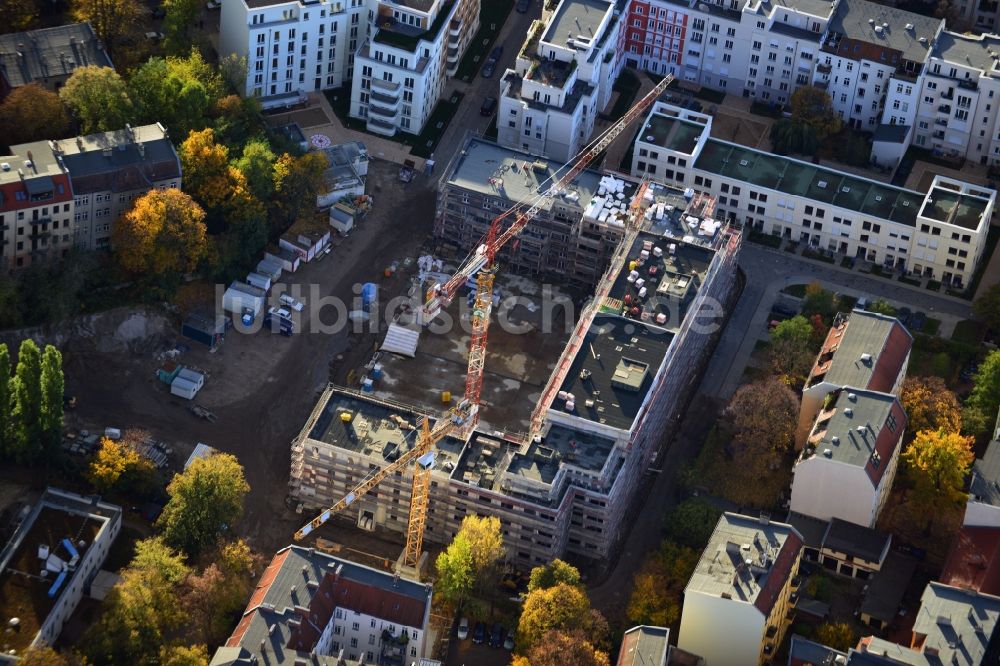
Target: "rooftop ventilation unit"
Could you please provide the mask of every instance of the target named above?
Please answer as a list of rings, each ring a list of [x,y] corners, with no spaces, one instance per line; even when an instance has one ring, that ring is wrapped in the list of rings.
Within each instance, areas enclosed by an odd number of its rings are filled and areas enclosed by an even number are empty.
[[[905,29],[909,31],[914,29],[914,25],[912,23],[908,23],[905,25]]]
[[[846,408],[844,411],[845,416],[850,417],[854,416],[853,415],[853,409],[851,408]]]
[[[11,164],[7,162],[2,162],[4,163],[0,163],[0,169],[2,169],[2,171],[7,172],[11,170]]]
[[[828,458],[832,458],[833,450],[828,448],[823,450],[823,455]]]
[[[881,35],[884,31],[885,30],[881,27],[883,26],[876,25],[874,29],[874,30],[876,34]]]
[[[839,445],[839,436],[834,436],[831,438],[831,442],[835,445]]]
[[[847,396],[850,401],[856,401],[858,396],[854,393],[852,392],[847,394],[849,395]]]
[[[744,167],[749,166],[749,161],[747,160],[740,160],[740,166]]]
[[[876,195],[875,197],[875,201],[877,202],[881,202],[883,199],[884,198],[880,195]]]
[[[927,39],[926,37],[919,37],[918,40],[920,43],[925,44],[926,44],[928,40]]]
[[[867,353],[863,353],[860,357],[860,361],[863,363],[867,364],[871,362],[872,358],[871,354]]]

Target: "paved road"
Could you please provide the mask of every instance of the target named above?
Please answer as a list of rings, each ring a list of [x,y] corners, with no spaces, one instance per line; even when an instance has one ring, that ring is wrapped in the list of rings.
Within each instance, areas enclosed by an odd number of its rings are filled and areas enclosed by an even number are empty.
[[[755,343],[766,331],[767,316],[779,292],[787,286],[818,281],[826,287],[851,296],[869,295],[884,298],[890,302],[926,312],[931,316],[942,320],[941,334],[949,334],[957,321],[970,317],[970,305],[964,301],[882,278],[867,275],[753,244],[745,242],[739,262],[747,277],[746,287],[725,331],[701,384],[701,393],[722,399],[728,398],[735,390],[753,351]]]

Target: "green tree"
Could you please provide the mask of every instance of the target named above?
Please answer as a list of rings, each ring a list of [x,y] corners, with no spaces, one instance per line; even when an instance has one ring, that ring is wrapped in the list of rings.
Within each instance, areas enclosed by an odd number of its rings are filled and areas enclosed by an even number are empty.
[[[57,94],[36,83],[14,88],[0,106],[0,136],[4,137],[1,141],[9,145],[48,139],[60,139],[68,135],[71,121],[68,112]]]
[[[943,431],[919,431],[902,456],[913,485],[911,498],[916,507],[923,510],[929,529],[935,513],[948,506],[953,506],[964,498],[963,490],[965,478],[975,457],[972,448],[973,438]]]
[[[85,66],[76,69],[59,92],[59,96],[75,115],[83,133],[90,133],[123,129],[132,116],[132,105],[124,80],[111,67]]]
[[[907,430],[911,433],[926,430],[943,430],[947,432],[960,432],[962,427],[961,407],[955,394],[947,388],[943,379],[939,377],[931,376],[929,377],[907,377],[902,385],[900,399],[908,419]]]
[[[41,354],[37,345],[30,338],[22,341],[19,348],[17,365],[15,375],[11,382],[10,391],[12,399],[11,425],[16,459],[22,462],[36,461],[40,453],[40,444],[42,440],[40,425],[42,400],[41,377]]]
[[[668,515],[665,522],[665,528],[666,536],[672,541],[680,545],[700,550],[706,545],[717,524],[722,511],[716,506],[703,498],[692,497],[685,500],[675,507]]]
[[[967,399],[963,413],[963,422],[967,432],[978,435],[989,432],[994,426],[1000,406],[1000,350],[994,350],[981,362],[974,378],[974,387]]]
[[[15,451],[12,434],[12,415],[11,374],[12,370],[8,346],[4,343],[0,343],[0,456],[13,457]]]
[[[471,544],[466,539],[457,534],[450,544],[438,557],[435,563],[437,574],[435,586],[438,595],[449,603],[460,606],[468,597],[476,582],[476,573],[474,568]]]
[[[792,120],[809,126],[814,130],[817,139],[820,143],[829,136],[838,132],[842,124],[835,111],[830,96],[825,90],[812,86],[800,86],[791,96],[791,108]]]
[[[463,518],[459,533],[470,543],[473,565],[479,576],[488,578],[497,564],[504,556],[503,540],[500,520],[494,516],[486,516],[468,515]]]
[[[162,122],[168,129],[173,137],[186,137],[191,131],[203,130],[210,122],[210,117],[223,94],[223,84],[219,75],[202,57],[198,51],[194,50],[186,57],[151,58],[134,72],[129,82],[130,98],[134,101],[136,121],[143,123]]]
[[[813,347],[814,327],[806,317],[799,315],[779,323],[771,332],[770,344],[767,351],[768,364],[772,372],[789,384],[801,383],[808,374],[816,357]]]
[[[275,193],[272,217],[282,230],[297,219],[303,218],[313,213],[316,207],[316,198],[324,186],[324,175],[328,165],[325,154],[318,152],[310,152],[300,157],[294,157],[286,153],[280,156],[275,164],[274,175]]]
[[[227,454],[216,454],[207,458],[197,460],[185,471],[174,476],[167,488],[169,500],[157,523],[167,543],[193,557],[216,544],[222,535],[230,531],[242,513],[244,498],[250,487],[245,480],[242,467],[234,456]]]
[[[214,112],[215,117],[214,128],[217,139],[224,145],[233,146],[243,145],[256,133],[260,131],[262,127],[260,101],[254,97],[243,98],[232,93],[218,100]]]
[[[808,155],[815,154],[821,144],[814,128],[808,124],[791,119],[782,118],[773,124],[770,131],[770,135],[773,151],[779,155],[796,154]]]
[[[122,579],[109,593],[104,603],[104,612],[99,621],[91,627],[82,643],[89,658],[96,664],[155,666],[160,664],[160,649],[170,643],[168,639],[183,622],[184,616],[179,593],[179,585],[190,572],[183,559],[158,537],[136,542],[136,554],[129,566],[122,572]]]
[[[52,345],[46,345],[41,358],[40,379],[41,401],[39,420],[40,444],[44,454],[50,455],[58,449],[61,443],[64,411],[64,403],[65,387],[61,352]]]
[[[459,530],[450,544],[439,556],[435,563],[438,574],[437,586],[440,595],[449,602],[460,605],[467,599],[470,592],[479,584],[495,579],[497,565],[504,553],[499,518],[471,515],[465,517]]]
[[[580,574],[577,568],[560,559],[556,559],[542,566],[536,567],[531,570],[527,590],[529,594],[537,590],[550,588],[560,584],[566,584],[576,586],[581,586]]]
[[[74,0],[74,15],[77,20],[90,22],[96,35],[102,40],[109,50],[113,52],[120,41],[128,32],[134,29],[141,11],[139,3],[135,0]]]
[[[820,314],[827,324],[836,312],[838,304],[834,293],[823,288],[818,281],[807,285],[801,308],[802,314],[808,318],[815,314]]]
[[[771,338],[772,342],[792,341],[802,344],[808,344],[813,334],[813,328],[809,321],[803,315],[798,315],[787,320],[780,322],[771,332]]]
[[[977,318],[984,322],[991,331],[1000,332],[1000,281],[985,289],[973,303],[973,312]]]
[[[239,159],[235,161],[234,165],[244,176],[249,189],[259,200],[267,200],[272,194],[274,190],[274,178],[273,178],[276,156],[265,139],[261,138],[255,138],[247,142]]]
[[[199,0],[164,0],[163,7],[166,14],[164,18],[163,27],[165,38],[165,46],[169,52],[178,54],[190,50],[192,42],[192,30],[199,14],[201,4]]]
[[[897,313],[897,309],[886,300],[882,298],[880,298],[871,302],[866,309],[869,312],[880,314],[892,317],[895,317]]]
[[[594,639],[599,631],[595,628],[604,619],[590,609],[590,603],[584,591],[577,586],[560,583],[553,587],[537,590],[528,594],[525,598],[517,630],[517,650],[523,654],[530,654],[533,649],[549,631],[565,631],[580,630],[590,635],[595,644],[601,642]]]
[[[845,622],[836,623],[830,622],[825,622],[817,628],[815,639],[818,643],[842,652],[846,652],[852,648],[857,647],[858,637],[849,624]]]

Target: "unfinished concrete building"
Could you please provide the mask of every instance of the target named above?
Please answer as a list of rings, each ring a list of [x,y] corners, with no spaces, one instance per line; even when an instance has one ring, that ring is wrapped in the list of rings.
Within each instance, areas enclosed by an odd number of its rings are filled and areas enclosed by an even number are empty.
[[[494,378],[486,374],[480,426],[466,442],[448,438],[437,446],[425,538],[444,544],[454,536],[465,514],[495,515],[501,519],[509,558],[516,566],[529,567],[569,553],[598,560],[609,556],[627,528],[627,512],[665,431],[677,418],[685,397],[695,390],[699,365],[705,359],[733,285],[741,237],[739,231],[693,215],[693,207],[682,191],[655,184],[642,191],[635,225],[618,224],[633,200],[607,191],[621,187],[596,172],[585,172],[575,183],[578,202],[554,192],[542,229],[532,223],[522,236],[521,246],[499,265],[536,273],[536,255],[523,252],[526,242],[563,259],[564,282],[579,254],[573,234],[590,223],[602,232],[597,241],[610,247],[606,271],[591,263],[600,278],[562,348],[540,363],[546,377],[528,392],[487,386]],[[378,358],[402,379],[375,394],[329,385],[292,445],[290,493],[307,515],[333,504],[371,473],[413,446],[419,419],[440,413],[439,394],[426,389],[424,399],[405,389],[441,360],[432,356],[421,366],[419,350],[415,358]],[[542,171],[522,164],[523,155],[476,139],[444,174],[443,183],[462,182],[472,206],[494,205],[490,181],[497,164],[518,165],[516,175],[502,175],[509,204],[545,185]],[[406,532],[411,487],[408,473],[389,477],[366,496],[355,499],[348,511],[361,528]],[[455,227],[459,250],[469,250],[480,240],[470,227],[485,223],[487,208],[480,221],[452,208],[462,196],[455,188],[441,195],[438,228]],[[481,198],[473,204],[474,172],[483,180]],[[464,368],[449,380],[456,395],[464,381]],[[518,414],[510,414],[507,403],[525,398]],[[634,194],[637,182],[620,188]],[[566,234],[551,232],[560,223]],[[537,185],[524,187],[526,177]]]

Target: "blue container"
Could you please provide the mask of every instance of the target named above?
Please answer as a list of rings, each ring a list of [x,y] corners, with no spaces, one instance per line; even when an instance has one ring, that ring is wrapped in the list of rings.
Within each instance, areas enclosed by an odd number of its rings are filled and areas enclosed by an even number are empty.
[[[365,283],[362,287],[361,293],[362,299],[362,303],[364,306],[368,306],[376,300],[377,296],[377,285],[373,283]]]
[[[242,316],[242,324],[247,327],[252,326],[254,318],[252,314],[248,313],[244,313]]]
[[[381,363],[376,363],[373,368],[371,375],[372,379],[377,380],[382,379],[383,369]]]

